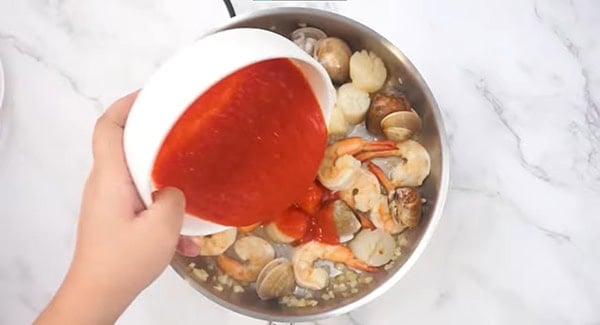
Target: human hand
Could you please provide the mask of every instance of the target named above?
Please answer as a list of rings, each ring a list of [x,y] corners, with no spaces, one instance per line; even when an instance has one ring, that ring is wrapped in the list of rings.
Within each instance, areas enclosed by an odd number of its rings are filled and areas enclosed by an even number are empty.
[[[37,320],[41,323],[54,320],[60,323],[97,323],[114,322],[134,298],[166,268],[175,252],[183,219],[185,201],[182,192],[174,188],[165,188],[153,193],[154,202],[146,209],[137,192],[126,165],[123,149],[123,129],[128,113],[138,93],[133,93],[115,102],[98,120],[94,131],[93,146],[94,163],[84,190],[78,228],[76,247],[72,263],[64,283],[48,308]],[[194,254],[194,248],[189,246],[189,242],[184,240],[179,246],[190,254]],[[91,306],[77,308],[80,303]]]

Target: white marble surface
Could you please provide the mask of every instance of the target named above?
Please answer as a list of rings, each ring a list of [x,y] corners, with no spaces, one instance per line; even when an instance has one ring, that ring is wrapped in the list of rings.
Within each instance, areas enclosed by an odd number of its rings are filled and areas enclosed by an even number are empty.
[[[445,215],[434,239],[419,262],[399,284],[376,301],[347,315],[318,324],[436,324],[443,323],[484,324],[600,324],[600,2],[593,0],[475,0],[423,1],[401,0],[350,0],[332,3],[314,2],[310,5],[339,12],[367,24],[394,42],[415,64],[430,85],[445,115],[452,151],[452,184]],[[221,1],[165,0],[0,0],[0,57],[7,73],[5,104],[0,113],[0,226],[4,234],[0,238],[0,324],[23,324],[31,321],[57,289],[70,259],[74,242],[74,228],[83,181],[90,164],[90,136],[95,119],[114,98],[139,87],[154,68],[179,46],[228,19]],[[138,298],[120,320],[122,324],[181,324],[185,323],[264,324],[229,312],[198,295],[169,270]],[[256,3],[247,0],[235,2],[240,12],[278,5],[298,5],[302,3]]]

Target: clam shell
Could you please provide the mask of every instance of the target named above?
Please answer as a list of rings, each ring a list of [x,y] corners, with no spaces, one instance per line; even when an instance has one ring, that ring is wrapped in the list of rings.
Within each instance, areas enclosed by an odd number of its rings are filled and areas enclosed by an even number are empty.
[[[386,115],[381,121],[381,127],[388,138],[394,141],[405,141],[421,131],[422,125],[421,119],[415,111],[398,111]]]
[[[392,96],[381,93],[377,93],[372,98],[369,109],[367,113],[366,124],[368,131],[375,135],[382,135],[381,123],[384,118],[394,112],[403,111],[410,111],[410,103],[405,95],[396,96]]]
[[[307,53],[311,55],[313,54],[315,45],[318,41],[327,37],[326,33],[321,30],[317,28],[311,27],[303,27],[293,31],[291,35],[291,40],[297,45],[301,48]]]
[[[383,128],[383,131],[387,139],[391,140],[395,142],[401,142],[411,138],[413,134],[414,133],[410,130],[402,127],[390,127],[386,128]]]
[[[263,268],[258,277],[256,283],[256,291],[260,299],[267,300],[291,294],[295,287],[296,283],[295,283],[293,270],[291,262],[285,258],[278,258],[270,262]]]
[[[293,31],[291,35],[292,40],[295,40],[301,38],[301,37],[312,38],[318,41],[319,40],[327,37],[327,34],[323,31],[317,28],[313,27],[302,27]]]
[[[402,223],[410,228],[416,227],[419,223],[421,219],[421,211],[422,203],[421,196],[418,190],[414,188],[408,187],[397,188],[396,193],[400,204],[400,208],[398,212],[398,218]]]

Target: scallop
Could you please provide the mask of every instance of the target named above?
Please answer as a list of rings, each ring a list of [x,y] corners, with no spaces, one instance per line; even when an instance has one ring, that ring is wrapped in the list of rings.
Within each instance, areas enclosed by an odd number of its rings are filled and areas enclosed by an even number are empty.
[[[361,226],[360,222],[353,211],[343,200],[336,200],[333,205],[333,214],[337,232],[339,237],[340,242],[346,242],[352,239],[355,233],[360,230]]]
[[[268,263],[262,270],[258,276],[256,283],[256,291],[260,299],[267,300],[288,295],[292,293],[296,284],[294,278],[293,268],[291,262],[285,258],[277,258]]]
[[[370,98],[368,93],[358,88],[352,83],[346,83],[337,89],[336,107],[339,107],[343,113],[345,120],[352,125],[356,125],[364,120],[370,105]]]
[[[368,229],[362,229],[348,245],[355,257],[372,266],[379,267],[389,262],[393,258],[396,243],[392,236],[381,229],[370,230]]]
[[[334,106],[330,118],[328,126],[328,135],[344,135],[348,132],[349,126],[348,122],[346,120],[342,109],[337,106]]]
[[[384,133],[388,139],[398,142],[401,142],[409,139],[421,131],[422,125],[421,120],[417,113],[411,110],[412,111],[401,111],[390,113],[382,119],[380,125]]]
[[[365,50],[353,53],[350,59],[350,71],[349,71],[352,82],[359,88],[367,92],[372,93],[381,89],[385,82],[387,77],[387,70],[382,60],[375,53]]]
[[[311,27],[303,27],[292,31],[291,38],[293,42],[307,53],[313,55],[314,50],[315,46],[318,41],[327,37],[326,33],[321,30],[317,28]]]
[[[351,49],[345,41],[339,38],[333,37],[328,37],[320,40],[315,44],[313,56],[318,60],[325,69],[334,83],[338,83],[338,84],[346,82],[349,78],[350,60],[352,53]]]

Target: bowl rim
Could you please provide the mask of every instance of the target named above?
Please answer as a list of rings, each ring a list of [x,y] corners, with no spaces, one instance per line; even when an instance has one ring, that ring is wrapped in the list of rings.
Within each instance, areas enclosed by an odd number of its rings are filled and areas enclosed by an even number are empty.
[[[367,304],[371,302],[389,290],[405,276],[424,252],[440,222],[445,205],[450,184],[450,156],[446,131],[441,111],[435,99],[431,90],[420,73],[413,64],[396,46],[383,36],[367,26],[349,17],[330,11],[312,8],[298,7],[278,7],[249,12],[236,16],[217,28],[212,29],[206,34],[232,28],[237,24],[251,18],[264,17],[282,14],[317,14],[324,17],[349,22],[371,34],[375,35],[393,52],[396,57],[403,58],[406,68],[414,75],[417,82],[422,88],[425,98],[432,106],[432,113],[439,129],[441,164],[440,183],[438,197],[436,204],[433,208],[431,219],[420,240],[412,253],[399,269],[379,286],[357,300],[326,312],[307,315],[292,315],[283,317],[241,307],[217,296],[196,283],[186,274],[171,263],[171,268],[205,297],[223,307],[229,310],[248,317],[275,322],[286,322],[291,323],[313,321],[342,315]]]

